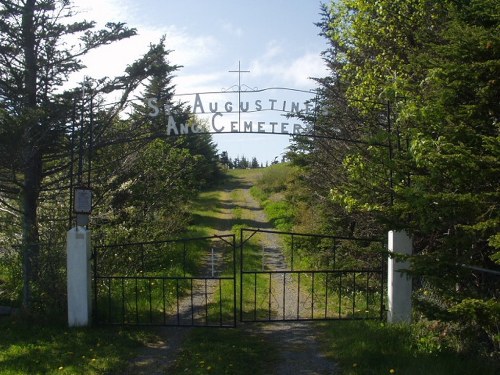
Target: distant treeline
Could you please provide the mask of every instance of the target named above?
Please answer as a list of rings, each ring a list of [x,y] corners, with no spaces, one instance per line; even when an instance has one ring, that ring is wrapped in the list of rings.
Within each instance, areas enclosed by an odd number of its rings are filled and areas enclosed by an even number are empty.
[[[262,168],[267,167],[270,165],[279,164],[278,157],[276,157],[270,164],[268,160],[265,163],[259,162],[257,158],[253,157],[250,159],[245,156],[238,156],[233,159],[229,157],[227,151],[223,151],[219,156],[220,161],[222,165],[229,169],[247,169]],[[283,156],[280,162],[285,162],[286,158]]]

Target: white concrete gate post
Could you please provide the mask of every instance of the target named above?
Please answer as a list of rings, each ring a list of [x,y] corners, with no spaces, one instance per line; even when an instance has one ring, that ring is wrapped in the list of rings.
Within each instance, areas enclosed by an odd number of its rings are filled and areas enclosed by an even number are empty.
[[[91,319],[91,244],[91,231],[78,226],[67,231],[67,273],[68,325],[71,327],[86,326],[90,325]]]
[[[387,320],[389,323],[406,322],[410,322],[412,314],[412,304],[411,300],[412,290],[412,278],[406,273],[401,271],[409,269],[409,263],[398,261],[391,256],[388,261],[388,311]],[[388,249],[390,253],[398,254],[411,255],[413,250],[412,239],[405,231],[389,231],[388,236]]]

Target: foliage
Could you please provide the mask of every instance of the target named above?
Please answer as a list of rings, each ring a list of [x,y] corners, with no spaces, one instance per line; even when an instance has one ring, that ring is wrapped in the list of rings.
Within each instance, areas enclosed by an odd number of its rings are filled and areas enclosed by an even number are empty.
[[[182,104],[173,104],[174,88],[171,82],[173,72],[179,67],[169,65],[167,58],[170,51],[166,50],[164,38],[158,44],[151,47],[156,53],[157,57],[151,61],[153,73],[145,87],[143,97],[139,98],[141,104],[132,104],[133,111],[129,119],[115,123],[105,134],[112,139],[125,134],[129,136],[125,143],[119,142],[99,149],[94,167],[94,181],[96,196],[101,200],[97,206],[94,220],[99,238],[107,243],[147,241],[164,239],[185,230],[189,221],[188,207],[200,190],[214,183],[220,175],[216,147],[209,134],[175,136],[166,134],[169,115],[175,116],[176,122],[187,123],[191,128],[197,121]],[[148,98],[155,98],[159,104],[161,113],[155,117],[148,116],[150,110],[145,103]]]
[[[450,310],[451,314],[455,315],[457,319],[465,329],[472,329],[476,331],[478,330],[486,333],[493,345],[493,350],[499,353],[500,351],[500,301],[492,299],[486,301],[477,299],[467,298],[454,306]]]
[[[500,67],[499,3],[487,0],[430,2],[425,0],[378,1],[346,0],[333,2],[323,8],[323,18],[318,25],[330,45],[323,55],[331,74],[317,80],[321,86],[318,116],[312,120],[316,135],[325,137],[296,142],[290,153],[291,161],[302,168],[304,190],[320,195],[310,201],[326,208],[325,220],[342,232],[380,235],[389,229],[408,229],[414,237],[413,274],[434,298],[422,298],[427,308],[421,311],[429,316],[444,313],[467,298],[485,299],[498,298],[499,277],[486,286],[480,269],[494,269],[498,254],[497,239],[500,226],[498,181],[500,140],[498,132],[500,112],[498,71]]]
[[[244,155],[240,157],[238,156],[234,159],[228,158],[227,153],[226,151],[225,154],[223,152],[223,156],[225,160],[226,160],[224,164],[226,164],[231,170],[232,168],[239,169],[260,168],[260,165],[256,157],[252,157],[251,161]]]
[[[288,231],[292,228],[295,215],[298,213],[290,203],[283,198],[283,194],[291,183],[295,177],[294,168],[287,164],[275,164],[262,170],[261,176],[250,190],[251,194],[259,200],[269,220],[276,229],[283,231]]]
[[[287,203],[282,201],[283,202],[270,202],[264,205],[264,210],[266,214],[270,221],[277,230],[286,231],[291,230],[294,216],[291,211],[291,207]]]
[[[482,374],[494,374],[499,371],[498,363],[491,359],[487,360],[476,356],[464,356],[456,353],[456,347],[459,338],[453,335],[447,326],[438,322],[423,322],[411,325],[387,325],[383,323],[366,321],[362,322],[352,322],[337,322],[329,325],[323,324],[323,342],[328,354],[332,355],[339,365],[341,374],[416,374],[468,374],[478,372]]]
[[[2,157],[6,162],[2,164],[2,215],[15,216],[18,225],[8,238],[10,242],[22,242],[24,278],[23,304],[26,309],[31,308],[32,290],[38,285],[40,244],[45,228],[39,223],[44,220],[42,202],[50,202],[52,197],[57,196],[57,202],[69,202],[61,191],[67,191],[73,170],[75,150],[75,130],[80,134],[78,182],[82,183],[82,149],[88,149],[89,127],[84,125],[89,119],[88,110],[100,95],[119,90],[121,95],[120,100],[102,112],[101,122],[91,130],[98,136],[123,108],[129,95],[153,71],[148,68],[158,55],[154,48],[127,68],[124,75],[111,79],[87,80],[82,88],[64,91],[63,85],[71,74],[83,68],[79,57],[96,48],[135,35],[135,30],[127,28],[123,23],[108,23],[106,29],[94,31],[95,23],[85,21],[74,21],[74,10],[68,1],[51,1],[41,2],[30,0],[25,2],[9,1],[2,3],[1,23],[2,31],[1,62],[5,74],[2,78],[2,151],[15,157]],[[51,212],[68,212],[68,208],[59,207],[49,210],[47,214],[58,224],[65,222],[60,216],[54,217]],[[71,36],[81,39],[80,43],[72,45],[61,42]],[[81,109],[81,120],[77,126],[76,106]]]
[[[68,172],[72,162],[68,157],[72,142],[70,135],[73,101],[81,95],[81,90],[75,89],[63,92],[63,86],[69,75],[82,69],[81,56],[94,49],[135,35],[135,30],[127,28],[123,23],[108,23],[105,29],[95,31],[95,23],[86,21],[75,21],[73,9],[68,1],[43,1],[29,0],[24,2],[16,1],[3,1],[0,13],[0,64],[2,71],[0,95],[1,131],[0,197],[1,211],[4,220],[14,219],[15,227],[5,228],[12,231],[5,238],[13,245],[21,243],[24,282],[23,293],[23,304],[26,309],[31,309],[33,289],[40,285],[39,274],[40,241],[45,229],[39,223],[43,218],[41,202],[48,200],[67,183]],[[114,113],[121,108],[128,95],[147,75],[147,57],[129,66],[125,74],[113,80],[102,79],[98,90],[109,93],[120,88],[123,94],[120,103],[109,111]],[[73,45],[61,42],[71,37],[78,38],[80,42]]]
[[[192,138],[165,138],[164,116],[156,123],[145,110],[145,105],[128,106],[130,94],[145,85],[145,96],[160,97],[167,104],[173,101],[172,75],[179,67],[168,63],[164,37],[150,48],[142,57],[128,65],[123,74],[113,78],[86,78],[79,88],[69,88],[65,85],[71,74],[84,68],[79,58],[91,50],[135,35],[136,31],[121,23],[108,23],[103,30],[95,30],[95,22],[77,20],[75,10],[70,1],[51,0],[47,1],[30,0],[26,1],[3,1],[0,7],[0,64],[2,73],[0,80],[0,251],[10,255],[0,260],[0,275],[3,285],[8,285],[9,298],[18,303],[21,295],[23,308],[33,312],[35,306],[48,309],[41,303],[51,296],[60,297],[56,305],[63,306],[61,298],[66,293],[59,281],[64,279],[64,232],[76,222],[71,207],[73,187],[84,185],[93,189],[93,212],[91,224],[98,241],[137,240],[156,238],[181,231],[187,226],[188,218],[186,206],[199,189],[211,183],[218,175],[216,148],[209,135]],[[184,105],[178,105],[180,119],[194,123]],[[3,273],[12,274],[21,269],[23,278],[7,276]],[[66,43],[67,38],[78,38],[80,43]],[[108,103],[108,94],[113,94],[114,103]],[[123,117],[124,110],[131,108],[132,112]]]
[[[275,164],[269,167],[262,170],[261,176],[257,182],[257,184],[266,194],[279,193],[285,191],[294,179],[296,170],[288,164],[283,163],[281,164]]]
[[[93,215],[93,223],[96,227],[96,235],[99,240],[109,243],[152,240],[165,238],[170,234],[180,232],[187,225],[188,216],[186,212],[187,204],[196,193],[193,171],[197,160],[188,150],[166,142],[160,138],[139,148],[123,146],[103,150],[99,158],[105,163],[98,177],[94,179],[95,195],[99,200]],[[95,169],[100,169],[97,159]]]

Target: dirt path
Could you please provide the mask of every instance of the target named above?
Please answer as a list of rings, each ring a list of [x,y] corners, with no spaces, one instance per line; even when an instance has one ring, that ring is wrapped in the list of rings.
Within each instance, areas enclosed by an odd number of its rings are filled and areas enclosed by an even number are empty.
[[[301,374],[316,375],[336,374],[335,364],[322,355],[316,338],[317,334],[315,324],[311,322],[281,322],[275,323],[246,324],[244,328],[273,342],[275,347],[280,350],[280,361],[275,371],[275,375],[290,375]],[[239,203],[242,208],[242,217],[255,223],[255,227],[271,229],[266,215],[260,205],[250,193],[249,187],[254,181],[242,180],[236,196],[240,196]],[[266,250],[266,265],[271,267],[275,270],[284,270],[288,269],[282,250],[283,246],[279,237],[262,233],[262,237]],[[277,286],[273,289],[273,295],[276,301],[281,302],[283,291],[281,287],[276,287],[281,283],[272,283]],[[274,308],[280,312],[283,308],[278,302]],[[297,301],[293,296],[289,301]],[[292,308],[287,308],[286,311],[292,311]],[[297,293],[296,289],[293,293]]]
[[[335,364],[322,355],[316,338],[317,334],[315,324],[310,322],[282,322],[280,323],[262,323],[238,324],[238,329],[242,329],[272,342],[274,347],[279,351],[279,361],[273,374],[281,375],[296,374],[320,375],[333,374],[337,373]],[[267,217],[257,201],[250,195],[250,189],[256,176],[255,172],[251,174],[243,174],[232,179],[225,189],[220,194],[220,198],[217,206],[218,210],[219,224],[212,234],[224,234],[231,233],[232,226],[236,224],[243,224],[249,227],[271,229]],[[166,374],[168,369],[174,362],[177,354],[182,347],[183,342],[192,328],[178,328],[164,327],[158,333],[163,338],[159,342],[149,344],[138,357],[132,360],[125,374]],[[286,269],[285,259],[281,250],[282,246],[278,237],[264,234],[262,240],[265,244],[266,252],[266,263],[272,264],[274,269]],[[277,288],[272,292],[277,301],[281,301],[282,288]],[[281,311],[281,306],[276,307]]]

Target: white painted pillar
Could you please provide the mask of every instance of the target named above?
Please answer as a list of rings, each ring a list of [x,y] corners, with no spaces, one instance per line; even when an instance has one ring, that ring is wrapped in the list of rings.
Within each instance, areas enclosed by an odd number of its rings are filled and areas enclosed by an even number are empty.
[[[387,320],[389,323],[404,322],[410,322],[412,314],[412,304],[411,300],[412,290],[412,278],[406,273],[401,271],[409,269],[410,263],[398,261],[392,257],[389,257],[388,264],[388,311]],[[389,231],[388,236],[388,251],[397,254],[411,255],[413,251],[412,238],[404,231]]]
[[[83,227],[76,226],[67,232],[67,273],[68,325],[71,327],[86,326],[90,325],[91,317],[91,269],[90,265],[91,261],[91,231],[87,230]]]

